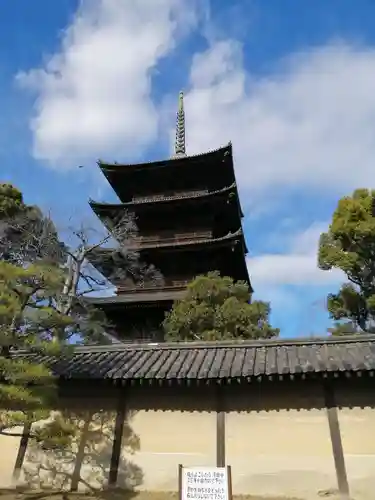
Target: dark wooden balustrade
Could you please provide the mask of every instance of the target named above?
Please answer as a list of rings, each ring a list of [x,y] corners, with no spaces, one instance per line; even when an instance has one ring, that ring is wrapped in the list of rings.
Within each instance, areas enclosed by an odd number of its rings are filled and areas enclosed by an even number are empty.
[[[197,241],[211,239],[213,235],[211,230],[204,230],[200,231],[196,231],[175,233],[167,232],[161,232],[157,234],[149,235],[140,235],[133,238],[128,242],[128,246],[134,248],[139,248],[153,246],[165,246],[173,244],[186,242],[191,241]]]
[[[134,196],[131,200],[135,203],[141,203],[158,201],[163,200],[170,200],[182,198],[198,197],[208,193],[208,189],[203,189],[201,190],[188,191],[178,192],[171,192],[161,193],[145,196]]]
[[[176,278],[174,279],[170,279],[164,280],[160,283],[156,282],[147,283],[134,285],[133,283],[125,284],[127,283],[121,283],[115,284],[118,294],[125,293],[138,293],[151,292],[166,291],[179,290],[184,289],[188,285],[192,278]]]

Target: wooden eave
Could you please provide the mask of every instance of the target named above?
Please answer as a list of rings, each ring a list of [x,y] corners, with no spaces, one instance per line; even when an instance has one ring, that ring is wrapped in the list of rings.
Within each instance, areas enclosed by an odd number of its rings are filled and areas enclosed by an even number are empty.
[[[112,203],[96,202],[90,198],[89,202],[90,206],[97,215],[102,211],[127,209],[130,207],[139,207],[153,205],[181,203],[203,199],[202,200],[213,197],[216,197],[226,193],[234,192],[238,196],[236,185],[235,181],[234,183],[221,189],[205,192],[189,193],[183,194],[183,193],[172,196],[168,196],[157,198],[153,198],[150,195],[149,199],[134,200],[129,202],[121,203]]]
[[[171,166],[180,165],[183,167],[187,166],[193,161],[198,160],[202,160],[205,162],[210,162],[216,157],[220,158],[224,154],[232,154],[232,144],[230,143],[225,146],[206,152],[194,155],[182,156],[174,157],[167,160],[162,160],[146,162],[135,164],[111,163],[100,160],[96,163],[106,176],[106,172],[114,172],[124,174],[130,173],[131,171],[164,168]]]
[[[167,250],[172,248],[181,249],[193,247],[204,247],[216,245],[225,245],[231,242],[238,241],[242,241],[244,246],[244,253],[247,254],[247,249],[242,230],[242,227],[235,232],[227,234],[221,237],[214,238],[200,239],[168,241],[167,243],[163,243],[163,239],[158,243],[150,242],[150,245],[144,244],[138,247],[135,243],[131,248],[133,250],[141,253],[143,251],[156,249],[155,250],[163,249]],[[112,255],[116,253],[116,249],[110,248],[98,248],[93,255],[103,255],[103,257]]]
[[[171,303],[175,300],[181,299],[184,295],[185,291],[180,289],[174,290],[168,290],[166,286],[165,289],[161,287],[153,289],[125,292],[118,293],[117,295],[106,297],[88,297],[83,300],[89,304],[99,307],[104,308],[108,306],[142,306],[148,307],[161,306],[166,303]]]

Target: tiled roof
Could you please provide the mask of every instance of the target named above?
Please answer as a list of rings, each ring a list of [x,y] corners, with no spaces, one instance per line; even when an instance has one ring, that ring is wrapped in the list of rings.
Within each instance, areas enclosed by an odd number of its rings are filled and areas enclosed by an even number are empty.
[[[302,340],[276,340],[236,343],[195,343],[132,345],[117,344],[112,346],[78,347],[73,356],[67,359],[35,358],[38,362],[48,363],[56,375],[68,378],[120,380],[126,382],[146,380],[150,382],[206,380],[250,380],[254,378],[275,378],[316,375],[361,372],[367,372],[372,376],[375,370],[375,336],[370,337],[357,337]],[[29,359],[31,355],[21,354]]]
[[[109,304],[118,304],[118,305],[142,303],[161,302],[171,302],[180,299],[184,296],[185,290],[170,290],[156,289],[142,292],[140,291],[133,293],[127,293],[123,292],[117,295],[102,297],[85,297],[83,301],[99,306]]]
[[[113,210],[119,210],[124,209],[130,206],[142,205],[159,204],[167,203],[173,201],[183,201],[191,199],[195,200],[200,198],[205,199],[229,192],[236,188],[236,182],[234,182],[230,185],[223,188],[210,191],[206,191],[184,192],[173,195],[161,197],[156,199],[151,196],[149,198],[137,200],[138,199],[123,203],[114,203],[96,202],[89,198],[89,203],[94,212],[99,215],[103,212]]]
[[[140,250],[160,248],[179,247],[184,248],[184,247],[213,245],[217,243],[221,243],[234,240],[244,240],[242,228],[240,228],[234,232],[230,232],[221,237],[210,237],[199,239],[191,238],[193,239],[169,240],[166,243],[162,240],[154,241],[147,243],[143,243],[141,247],[134,244],[134,250]],[[110,256],[117,252],[115,248],[99,247],[93,251],[91,255],[95,258],[100,257]]]
[[[102,171],[107,172],[111,171],[123,174],[125,168],[129,167],[134,170],[135,169],[162,167],[175,163],[189,165],[190,160],[199,159],[201,158],[207,160],[211,157],[214,158],[223,154],[232,154],[232,144],[230,141],[227,145],[219,147],[219,148],[196,154],[172,158],[166,159],[168,160],[151,161],[138,164],[131,164],[111,163],[100,160],[97,162]]]

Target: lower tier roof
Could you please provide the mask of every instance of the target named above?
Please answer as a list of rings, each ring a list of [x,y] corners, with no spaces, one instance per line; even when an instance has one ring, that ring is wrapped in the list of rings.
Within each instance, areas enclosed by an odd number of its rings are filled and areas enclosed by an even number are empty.
[[[172,206],[176,204],[185,204],[191,202],[196,203],[197,200],[214,198],[219,195],[228,194],[232,192],[236,193],[237,187],[235,181],[228,186],[219,189],[209,190],[199,190],[183,192],[179,192],[171,194],[162,194],[139,198],[135,198],[130,201],[122,203],[113,203],[97,202],[92,199],[89,199],[90,206],[96,214],[100,217],[111,211],[115,211],[136,206],[139,208],[150,205],[162,205],[166,204]]]
[[[99,307],[110,305],[117,306],[115,305],[121,306],[130,304],[135,305],[149,304],[150,305],[160,303],[169,303],[180,299],[184,296],[185,290],[156,290],[154,291],[150,291],[130,293],[122,293],[114,296],[98,297],[87,297],[84,299],[86,302]]]
[[[137,246],[136,241],[129,241],[129,245],[133,243],[129,248],[130,250],[138,252],[147,251],[158,251],[162,249],[171,250],[175,249],[184,250],[184,249],[188,250],[192,247],[197,248],[197,250],[205,249],[205,248],[225,246],[234,242],[239,241],[243,242],[244,249],[244,253],[247,254],[247,249],[242,229],[240,227],[237,231],[228,233],[222,236],[216,237],[208,237],[204,239],[198,239],[194,238],[163,242],[163,240],[156,242],[151,242],[147,245]],[[104,255],[113,253],[114,249],[97,247],[99,248],[94,253]]]
[[[245,252],[242,235],[233,236],[215,243],[205,243],[175,247],[164,247],[145,249],[135,253],[135,257],[139,263],[139,270],[155,269],[166,281],[172,276],[180,276],[182,271],[187,272],[187,278],[192,280],[195,276],[204,274],[210,271],[218,270],[223,275],[230,276],[237,280],[243,280],[247,282],[252,293],[251,285],[245,258]],[[127,274],[129,269],[128,254],[123,255],[120,249],[99,248],[89,254],[90,263],[104,276],[115,285],[119,286],[127,277],[131,278],[131,273]]]

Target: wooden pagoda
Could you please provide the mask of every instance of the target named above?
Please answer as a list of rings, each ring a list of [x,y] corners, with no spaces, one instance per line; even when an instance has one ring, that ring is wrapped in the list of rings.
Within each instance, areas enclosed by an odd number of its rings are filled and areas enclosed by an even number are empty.
[[[231,144],[214,151],[187,157],[185,146],[185,121],[182,92],[180,93],[174,156],[168,160],[133,165],[98,163],[101,170],[122,203],[114,204],[90,202],[93,211],[103,221],[119,216],[126,211],[134,215],[138,232],[132,243],[142,262],[155,266],[163,276],[162,280],[148,282],[144,279],[140,285],[122,278],[113,283],[117,290],[116,296],[89,299],[94,305],[103,309],[114,326],[113,334],[122,341],[163,341],[161,323],[175,300],[183,297],[186,286],[195,276],[216,270],[223,275],[248,282],[251,289],[245,258],[247,251],[241,224],[242,213],[239,200],[235,177]],[[105,256],[114,252],[110,249],[101,249],[102,258],[98,264],[97,258],[95,265],[102,274],[109,276],[113,270]],[[115,261],[121,266],[121,257]]]

